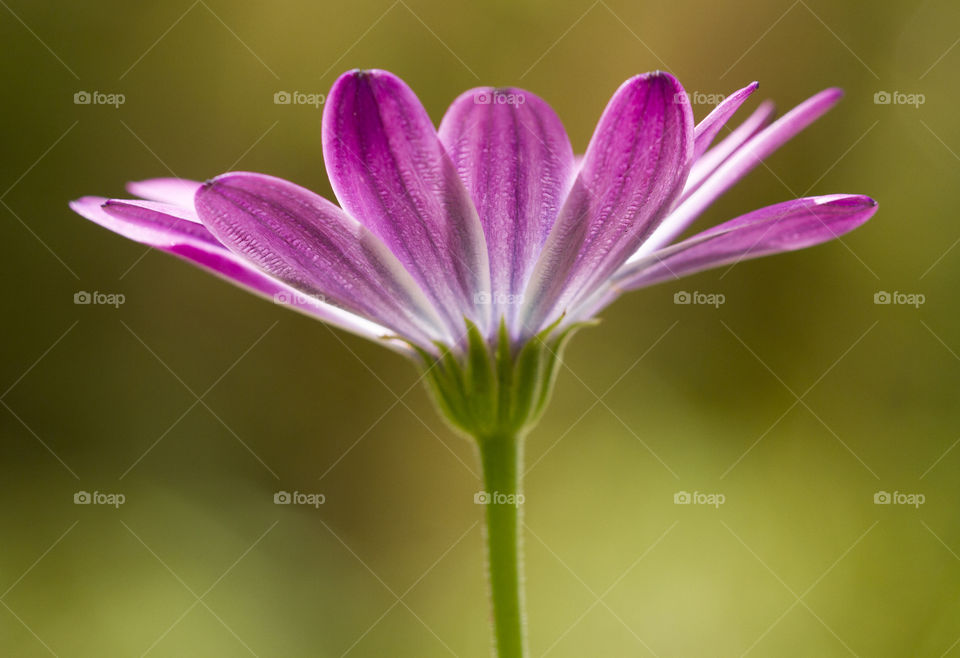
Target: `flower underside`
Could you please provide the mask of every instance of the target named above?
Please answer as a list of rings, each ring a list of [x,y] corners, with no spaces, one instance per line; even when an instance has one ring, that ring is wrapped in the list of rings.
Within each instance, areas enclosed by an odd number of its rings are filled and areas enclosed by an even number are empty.
[[[559,329],[560,320],[536,334],[518,349],[509,336],[505,320],[501,322],[493,348],[474,323],[466,319],[468,329],[465,351],[457,356],[446,345],[438,344],[439,358],[414,345],[423,360],[425,381],[444,416],[457,428],[480,441],[501,436],[522,436],[536,424],[548,402],[566,343],[575,331],[588,323],[573,324]]]

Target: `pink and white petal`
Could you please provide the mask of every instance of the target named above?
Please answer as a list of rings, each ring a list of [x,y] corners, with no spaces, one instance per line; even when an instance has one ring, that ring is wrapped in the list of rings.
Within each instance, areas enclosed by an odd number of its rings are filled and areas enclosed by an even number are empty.
[[[699,187],[708,176],[734,152],[762,129],[768,125],[775,110],[774,104],[770,100],[762,102],[755,111],[726,137],[695,160],[683,192],[677,203],[681,203],[688,196]]]
[[[877,211],[877,202],[867,196],[839,194],[802,198],[762,208],[707,230],[679,243],[653,253],[640,260],[625,267],[610,281],[613,288],[624,290],[633,289],[692,274],[704,270],[762,256],[801,249],[832,240],[856,228],[868,220]]]
[[[211,251],[185,243],[171,247],[168,252],[203,268],[221,278],[262,297],[329,324],[386,346],[400,353],[413,357],[415,353],[407,342],[390,329],[343,309],[306,294],[262,272],[228,250]],[[425,343],[420,346],[430,352],[434,350],[434,345]]]
[[[140,208],[144,210],[162,214],[180,220],[200,225],[196,227],[188,227],[199,235],[205,235],[215,240],[208,230],[204,228],[194,208],[174,205],[168,203],[138,199],[120,200],[112,199],[107,202],[108,209],[111,205],[118,204]],[[145,226],[155,226],[158,222],[163,223],[162,219],[152,219],[143,222]],[[145,212],[145,216],[154,217]]]
[[[707,150],[721,129],[745,101],[758,88],[759,83],[755,81],[749,85],[733,93],[725,98],[700,122],[695,126],[694,159],[699,159]]]
[[[487,87],[468,90],[454,101],[441,122],[439,135],[477,209],[484,233],[490,261],[491,301],[495,318],[506,315],[508,327],[513,325],[518,302],[561,206],[574,174],[573,152],[563,125],[550,106],[537,96],[520,89]]]
[[[801,249],[832,240],[866,222],[876,212],[877,204],[872,198],[859,195],[829,195],[799,199],[763,208],[720,225],[626,265],[604,286],[598,290],[564,319],[564,326],[593,317],[625,292],[690,275],[700,271],[767,255]]]
[[[177,178],[156,178],[146,180],[129,182],[126,186],[127,191],[134,195],[148,200],[155,201],[190,209],[194,209],[194,196],[201,186],[201,182]]]
[[[196,196],[197,211],[205,227],[226,247],[274,278],[349,311],[368,318],[418,342],[451,339],[443,330],[441,321],[416,283],[386,246],[371,232],[335,205],[311,191],[279,178],[253,173],[229,173],[217,177],[203,186]]]
[[[137,200],[120,200],[89,196],[70,202],[70,207],[80,215],[112,231],[137,242],[163,249],[189,241],[215,248],[225,249],[217,239],[200,223],[186,219],[187,211],[181,207],[155,202]]]
[[[693,162],[690,173],[682,193],[674,204],[675,208],[700,187],[725,160],[751,138],[768,125],[775,110],[774,104],[770,101],[764,101],[755,111],[726,137]],[[676,226],[668,216],[664,221],[627,261],[629,263],[639,259],[661,247],[667,242],[671,241],[690,225]]]
[[[669,74],[658,72],[635,77],[625,82],[612,97],[600,120],[585,154],[583,164],[544,247],[525,294],[522,335],[531,335],[588,295],[619,268],[661,221],[682,189],[688,173],[693,153],[693,120],[688,98],[677,80]]]
[[[475,304],[476,297],[490,294],[489,258],[478,214],[426,111],[410,88],[396,76],[382,70],[354,71],[344,74],[333,85],[325,105],[323,121],[323,151],[330,181],[340,204],[384,242],[423,289],[452,332],[463,333],[464,315],[485,328],[489,322],[489,306]]]
[[[680,234],[715,200],[780,147],[832,108],[842,98],[842,89],[830,88],[808,99],[753,137],[726,160],[692,193],[675,208],[644,247],[642,253],[649,253],[668,244]]]
[[[180,257],[244,289],[292,308],[362,337],[381,342],[402,353],[410,353],[410,349],[403,342],[390,338],[395,333],[380,325],[309,296],[263,273],[225,248],[202,226],[159,211],[153,212],[143,209],[139,201],[111,201],[102,197],[83,197],[70,203],[70,207],[80,215],[120,235]],[[103,208],[105,204],[112,208],[110,212]],[[138,208],[144,212],[132,210]]]

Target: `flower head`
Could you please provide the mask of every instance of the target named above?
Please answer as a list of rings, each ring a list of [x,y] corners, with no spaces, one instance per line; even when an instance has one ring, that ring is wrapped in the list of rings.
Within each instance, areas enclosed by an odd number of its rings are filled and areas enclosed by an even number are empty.
[[[505,376],[545,381],[561,337],[599,312],[623,292],[736,261],[806,247],[835,238],[866,221],[877,210],[874,200],[860,195],[833,195],[798,199],[753,211],[676,243],[676,239],[720,195],[776,149],[833,106],[842,94],[835,88],[820,92],[771,124],[772,107],[765,103],[724,139],[712,145],[720,130],[757,87],[756,82],[732,94],[695,126],[688,97],[675,77],[659,71],[625,81],[609,101],[582,158],[575,157],[562,123],[547,103],[527,91],[511,88],[477,88],[455,99],[437,130],[413,92],[402,80],[384,70],[350,71],[336,80],[324,108],[322,142],[326,167],[338,205],[294,183],[257,173],[225,173],[203,184],[179,179],[152,179],[127,186],[142,201],[85,197],[70,204],[77,213],[129,238],[175,254],[256,293],[276,299],[337,326],[439,364],[431,380],[450,372],[450,381],[433,382],[451,405],[476,405],[482,378],[491,377],[490,400],[501,399],[495,417],[511,416],[497,391]],[[518,423],[526,423],[544,390],[523,391]],[[476,424],[476,412],[459,410],[458,425]],[[491,371],[477,373],[483,357]]]

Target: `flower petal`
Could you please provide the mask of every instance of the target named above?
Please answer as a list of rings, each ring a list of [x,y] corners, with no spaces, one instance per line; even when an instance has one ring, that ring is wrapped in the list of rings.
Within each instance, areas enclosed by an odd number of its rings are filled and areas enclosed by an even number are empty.
[[[801,249],[831,240],[854,229],[868,220],[877,211],[877,202],[863,195],[827,195],[803,198],[766,207],[731,220],[650,255],[622,269],[611,282],[614,288],[624,290],[639,288],[715,267],[771,254]]]
[[[426,293],[453,332],[464,333],[464,316],[487,328],[490,307],[475,304],[475,295],[489,294],[489,263],[481,225],[472,203],[423,106],[405,83],[387,71],[351,71],[335,81],[324,108],[323,133],[324,156],[333,190],[344,209],[359,220],[388,246]]]
[[[689,101],[680,84],[669,74],[657,72],[635,77],[624,83],[613,96],[600,120],[586,152],[582,166],[545,246],[530,281],[525,301],[523,334],[529,335],[557,317],[579,297],[585,297],[615,271],[652,232],[681,191],[689,169],[693,151],[693,121]]]
[[[196,218],[195,212],[181,207],[153,201],[104,199],[97,197],[85,197],[71,205],[72,209],[95,222],[132,240],[163,249],[187,242],[223,249],[222,245]]]
[[[123,236],[173,254],[257,295],[270,299],[362,337],[378,341],[404,354],[412,352],[405,343],[389,338],[392,332],[387,328],[306,295],[264,274],[222,246],[206,229],[191,222],[144,207],[142,202],[109,200],[101,197],[84,197],[70,203],[70,207],[80,215]],[[112,209],[108,214],[104,207],[105,203]],[[147,212],[133,212],[133,208],[139,208]]]
[[[700,186],[709,175],[732,154],[760,130],[768,125],[775,108],[771,101],[763,101],[752,114],[727,136],[696,159],[693,164],[682,195],[678,201],[680,203]]]
[[[225,246],[273,277],[295,288],[370,319],[416,341],[450,339],[440,328],[440,321],[416,283],[378,238],[332,203],[310,191],[282,179],[251,173],[230,173],[219,176],[202,187],[196,198],[197,211],[205,227]]]
[[[574,173],[573,151],[562,123],[547,103],[529,92],[519,89],[486,87],[467,91],[454,101],[441,122],[439,136],[472,198],[484,231],[489,258],[494,318],[505,314],[510,327],[527,281],[556,218]]]
[[[144,199],[155,201],[192,209],[195,194],[201,188],[201,183],[191,180],[175,178],[157,178],[140,181],[129,182],[126,187],[128,192]]]
[[[699,159],[707,150],[720,130],[740,107],[743,103],[758,87],[760,83],[756,81],[725,98],[695,127],[694,160]]]
[[[711,174],[707,180],[672,211],[648,242],[642,246],[641,254],[650,253],[668,244],[681,233],[716,199],[777,149],[833,107],[842,98],[842,89],[832,88],[819,93],[799,105],[759,133],[738,149]]]
[[[726,137],[693,162],[692,167],[683,191],[679,198],[674,204],[675,208],[699,188],[724,161],[760,130],[767,126],[775,108],[771,101],[764,101],[750,116]],[[628,259],[627,263],[631,263],[654,251],[663,240],[661,236],[670,236],[670,241],[676,236],[677,228],[670,229],[671,223],[669,216],[662,222],[667,228],[655,230],[649,239]],[[685,230],[688,226],[683,226],[678,232]]]

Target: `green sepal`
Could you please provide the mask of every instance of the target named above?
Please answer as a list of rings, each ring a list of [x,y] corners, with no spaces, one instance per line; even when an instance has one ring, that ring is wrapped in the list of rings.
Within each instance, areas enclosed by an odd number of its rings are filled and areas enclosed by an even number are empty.
[[[552,339],[552,357],[546,362],[544,371],[542,375],[544,383],[540,389],[540,396],[533,409],[531,416],[535,421],[539,419],[546,407],[556,380],[558,371],[557,365],[562,361],[562,356],[569,341],[575,332],[582,328],[596,325],[598,320],[590,320],[572,324]]]
[[[466,410],[461,407],[464,396],[458,374],[459,368],[449,369],[449,365],[444,363],[445,357],[449,352],[445,346],[441,346],[442,350],[439,358],[413,343],[408,343],[417,353],[425,365],[425,370],[422,377],[434,401],[445,417],[456,424],[461,430],[467,431],[467,427],[456,421],[466,416]]]
[[[470,411],[473,424],[484,427],[495,426],[497,421],[498,384],[494,371],[495,365],[489,354],[485,339],[474,323],[465,319],[467,330],[467,345],[465,375],[466,391],[466,404]]]
[[[474,437],[481,438],[524,433],[532,428],[542,414],[549,400],[564,348],[575,331],[593,322],[581,322],[559,329],[563,316],[519,346],[512,342],[505,324],[502,319],[494,339],[488,342],[475,324],[466,319],[467,333],[460,351],[456,353],[445,345],[437,343],[438,354],[414,346],[425,368],[423,377],[434,400],[445,418],[455,427]]]
[[[505,320],[502,317],[499,327],[496,351],[496,364],[498,395],[497,400],[497,417],[499,425],[506,426],[509,420],[511,388],[513,367],[513,350]]]

